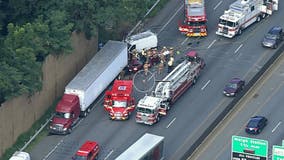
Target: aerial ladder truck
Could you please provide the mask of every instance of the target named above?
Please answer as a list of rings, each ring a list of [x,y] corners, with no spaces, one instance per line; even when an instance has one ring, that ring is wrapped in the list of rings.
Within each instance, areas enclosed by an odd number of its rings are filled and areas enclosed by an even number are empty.
[[[162,81],[159,81],[152,95],[150,96],[147,95],[138,102],[137,107],[136,122],[141,123],[149,124],[149,121],[154,122],[158,122],[159,118],[156,114],[162,115],[166,115],[172,104],[191,86],[195,84],[200,74],[200,72],[203,67],[202,61],[195,61],[186,59],[178,65],[176,66],[174,70],[169,73]],[[160,102],[156,105],[149,106],[149,101]]]

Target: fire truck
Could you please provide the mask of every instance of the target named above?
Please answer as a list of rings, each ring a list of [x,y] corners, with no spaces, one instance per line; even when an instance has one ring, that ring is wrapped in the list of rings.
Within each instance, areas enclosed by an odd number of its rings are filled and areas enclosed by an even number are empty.
[[[183,23],[179,23],[179,31],[189,37],[200,36],[207,36],[207,28],[206,23],[207,21],[205,9],[205,4],[204,0],[184,0],[184,5],[185,9],[184,14],[185,12],[185,19]]]
[[[162,81],[159,81],[153,93],[154,94],[150,96],[146,96],[140,100],[137,106],[136,122],[141,123],[149,124],[151,125],[159,121],[159,116],[157,116],[157,112],[161,115],[166,115],[172,104],[191,86],[195,84],[200,74],[201,70],[204,66],[204,62],[199,58],[188,58],[175,67],[175,69],[168,74]],[[188,56],[192,54],[186,55]],[[158,107],[158,111],[157,110]]]
[[[139,100],[139,101],[137,105],[136,112],[136,122],[138,123],[142,123],[150,125],[152,125],[156,123],[160,120],[160,117],[159,112],[160,106],[162,102],[161,98],[150,96],[146,96]]]
[[[115,120],[127,120],[132,112],[135,110],[135,101],[132,95],[132,90],[133,84],[132,80],[115,80],[113,86],[111,90],[105,92],[104,103],[104,109],[109,113],[110,119]]]
[[[220,16],[218,26],[218,28],[215,34],[230,38],[232,38],[237,35],[241,35],[243,30],[255,22],[258,22],[265,18],[268,15],[272,15],[274,11],[278,10],[278,0],[238,0],[236,1],[230,5],[229,9],[224,11],[224,14]]]

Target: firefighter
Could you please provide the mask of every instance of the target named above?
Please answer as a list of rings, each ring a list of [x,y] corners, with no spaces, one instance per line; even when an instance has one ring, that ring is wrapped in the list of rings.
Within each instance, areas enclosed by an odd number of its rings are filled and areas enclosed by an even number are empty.
[[[152,59],[152,64],[156,65],[157,64],[159,63],[159,58],[158,53],[156,48],[152,50],[152,57],[151,61]]]
[[[174,55],[174,51],[173,47],[170,47],[169,52],[170,57],[173,57]]]
[[[152,57],[152,53],[151,49],[147,50],[147,51],[146,55],[147,53],[146,58],[146,62],[150,62],[150,61]]]
[[[168,73],[170,73],[172,71],[174,62],[174,58],[172,57],[171,56],[168,62]]]
[[[162,61],[161,60],[158,66],[158,74],[161,74],[163,70],[164,66],[164,62]]]
[[[144,49],[142,49],[141,54],[141,60],[143,64],[147,61],[146,60],[147,55]]]
[[[160,58],[160,62],[164,65],[165,65],[166,59],[165,60],[165,55],[164,54],[160,54],[159,56]]]
[[[149,63],[146,61],[143,66],[144,70],[145,77],[146,76],[147,76],[149,69]]]

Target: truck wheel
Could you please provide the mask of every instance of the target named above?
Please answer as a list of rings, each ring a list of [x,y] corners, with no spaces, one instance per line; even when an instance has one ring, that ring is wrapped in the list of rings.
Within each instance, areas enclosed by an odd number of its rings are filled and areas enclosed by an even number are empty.
[[[198,78],[194,77],[193,81],[193,85],[196,84],[196,79]]]
[[[156,122],[157,124],[160,120],[160,117],[158,116],[157,115]]]
[[[261,21],[261,17],[259,15],[256,20],[256,22],[260,22]]]
[[[68,130],[68,134],[71,134],[72,130],[72,128],[71,126]]]
[[[91,109],[90,107],[86,109],[88,110],[85,112],[90,113]]]
[[[86,117],[88,115],[87,111],[84,111],[83,113],[83,117]]]
[[[241,35],[242,34],[242,30],[241,27],[238,31],[238,35]]]
[[[266,16],[265,12],[263,15],[262,13],[262,18],[263,20]]]

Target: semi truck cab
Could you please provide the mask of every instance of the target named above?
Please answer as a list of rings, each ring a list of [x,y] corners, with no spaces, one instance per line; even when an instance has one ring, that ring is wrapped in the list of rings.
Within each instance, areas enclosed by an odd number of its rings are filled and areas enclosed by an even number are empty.
[[[51,121],[49,129],[50,133],[55,134],[67,134],[71,133],[72,129],[73,126],[78,122],[80,113],[80,107],[79,98],[75,95],[68,94],[64,94],[62,98],[56,107],[56,111],[54,116]]]

